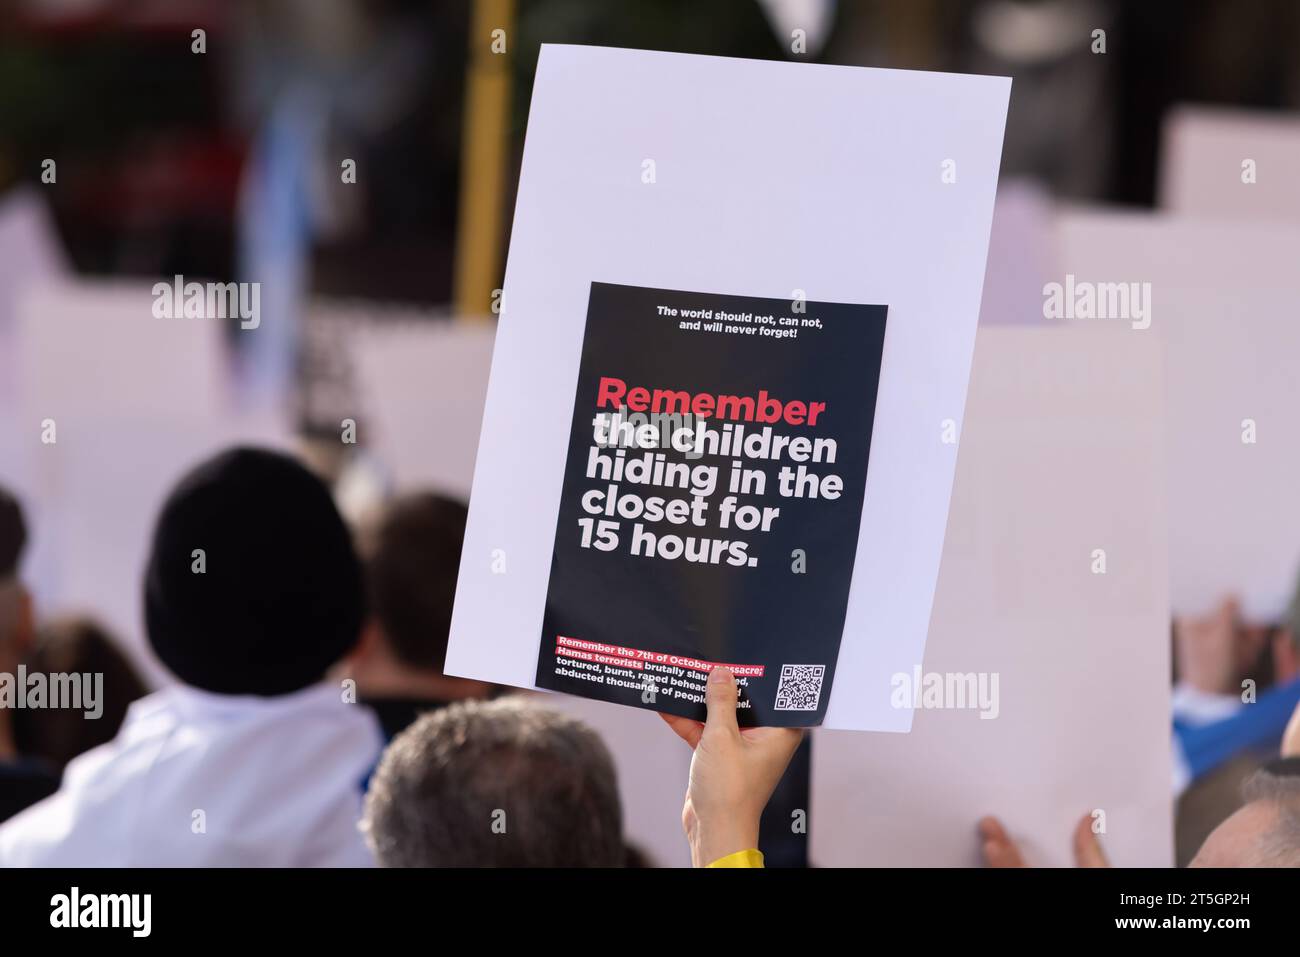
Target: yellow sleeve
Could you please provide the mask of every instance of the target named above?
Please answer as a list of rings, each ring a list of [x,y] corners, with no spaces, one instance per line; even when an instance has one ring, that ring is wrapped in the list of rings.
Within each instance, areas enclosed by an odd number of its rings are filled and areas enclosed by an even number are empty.
[[[749,849],[733,853],[718,859],[707,865],[708,868],[764,868],[764,858],[762,853],[756,849]]]

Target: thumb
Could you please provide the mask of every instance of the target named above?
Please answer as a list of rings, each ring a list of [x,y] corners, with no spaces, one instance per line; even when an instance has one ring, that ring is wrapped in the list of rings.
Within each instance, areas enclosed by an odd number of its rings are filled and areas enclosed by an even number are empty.
[[[1099,841],[1092,828],[1093,819],[1092,814],[1086,814],[1077,824],[1074,836],[1074,851],[1077,866],[1081,868],[1102,868],[1110,866]]]
[[[706,689],[707,718],[704,731],[721,731],[738,736],[739,732],[736,714],[737,688],[735,679],[730,670],[723,666],[715,666],[709,674]]]

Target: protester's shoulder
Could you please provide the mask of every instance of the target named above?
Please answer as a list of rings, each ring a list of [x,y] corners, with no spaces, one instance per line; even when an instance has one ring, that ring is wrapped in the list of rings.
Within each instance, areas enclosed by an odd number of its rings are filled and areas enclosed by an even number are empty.
[[[0,761],[0,824],[57,791],[60,779],[59,773],[43,762],[21,758],[15,761]]]
[[[300,693],[299,705],[304,715],[311,715],[314,720],[322,720],[338,731],[368,742],[373,739],[383,741],[384,735],[380,719],[374,709],[356,701],[337,685],[329,684],[320,684]]]
[[[73,759],[63,771],[62,780],[53,793],[0,825],[0,864],[49,865],[57,862],[46,858],[66,842],[74,838],[77,831],[98,822],[106,831],[112,831],[107,815],[121,802],[123,793],[140,784],[137,770],[148,766],[156,749],[147,749],[145,740],[128,741],[128,728],[125,724],[116,738]]]
[[[175,709],[177,722],[158,758],[165,763],[170,757],[211,752],[216,756],[236,747],[250,762],[256,754],[272,762],[282,760],[287,741],[300,752],[314,749],[326,751],[338,762],[347,754],[360,755],[363,760],[382,747],[384,740],[381,724],[372,709],[357,703],[337,685],[321,683],[286,695],[261,698],[216,696],[188,689],[179,692]],[[167,725],[164,719],[156,723],[160,729]]]
[[[0,823],[0,867],[46,866],[57,863],[49,858],[70,836],[77,820],[66,792],[57,791]]]
[[[73,758],[63,770],[60,783],[59,775],[52,772],[52,786],[48,789],[56,793],[6,822],[5,826],[29,822],[43,815],[75,816],[73,809],[83,803],[102,799],[118,790],[117,784],[130,777],[122,769],[132,764],[131,756],[145,750],[148,754],[136,763],[149,761],[156,750],[147,747],[151,741],[164,739],[167,730],[174,727],[174,721],[154,715],[159,702],[155,694],[131,704],[122,726],[114,738]],[[14,827],[9,833],[14,833],[23,828]]]
[[[175,730],[177,723],[175,716],[165,712],[165,693],[159,692],[133,702],[129,707],[125,720],[113,739],[74,758],[66,767],[63,777],[64,782],[73,786],[92,778],[136,752],[149,747],[152,742],[164,739]]]
[[[153,692],[129,704],[121,729],[115,740],[122,743],[170,734],[182,720],[175,688],[167,688]]]

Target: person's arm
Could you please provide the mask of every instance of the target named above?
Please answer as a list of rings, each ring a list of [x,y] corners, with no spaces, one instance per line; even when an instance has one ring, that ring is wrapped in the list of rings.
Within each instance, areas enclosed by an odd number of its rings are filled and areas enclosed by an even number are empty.
[[[802,738],[802,728],[739,728],[736,715],[738,685],[728,668],[715,667],[708,677],[706,696],[707,719],[705,723],[665,714],[661,717],[694,749],[683,811],[683,823],[695,867],[763,867],[763,858],[757,848],[760,816]]]

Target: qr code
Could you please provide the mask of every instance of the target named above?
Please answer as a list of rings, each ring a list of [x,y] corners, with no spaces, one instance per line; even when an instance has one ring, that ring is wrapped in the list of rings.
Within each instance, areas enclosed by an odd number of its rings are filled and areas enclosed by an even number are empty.
[[[775,702],[775,710],[798,711],[815,711],[818,707],[825,670],[825,665],[795,665],[787,664],[782,666]]]

